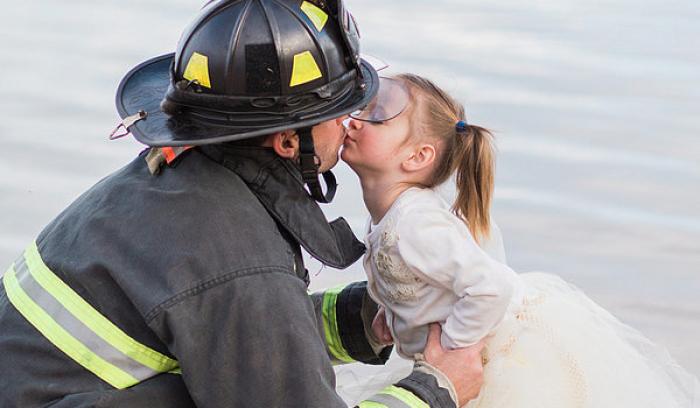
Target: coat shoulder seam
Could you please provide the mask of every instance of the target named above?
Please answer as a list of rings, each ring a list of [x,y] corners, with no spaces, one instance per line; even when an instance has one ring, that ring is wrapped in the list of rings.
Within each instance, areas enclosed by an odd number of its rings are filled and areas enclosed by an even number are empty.
[[[194,296],[240,277],[269,273],[282,273],[296,277],[296,275],[288,268],[277,266],[267,266],[265,267],[256,267],[241,269],[229,272],[199,283],[175,294],[152,308],[144,317],[145,321],[149,324],[161,312],[172,307],[188,298]]]

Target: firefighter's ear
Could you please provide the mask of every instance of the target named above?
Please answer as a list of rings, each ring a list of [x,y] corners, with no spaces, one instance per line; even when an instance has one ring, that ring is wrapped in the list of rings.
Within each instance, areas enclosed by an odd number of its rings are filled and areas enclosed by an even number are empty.
[[[274,149],[274,150],[279,156],[284,158],[293,159],[298,156],[299,148],[299,139],[297,133],[289,129],[288,131],[278,132],[270,136],[266,144]]]

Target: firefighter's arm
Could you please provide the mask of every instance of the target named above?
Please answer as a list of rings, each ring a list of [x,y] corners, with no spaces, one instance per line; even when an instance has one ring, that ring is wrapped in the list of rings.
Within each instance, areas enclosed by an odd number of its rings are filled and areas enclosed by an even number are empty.
[[[383,345],[377,340],[373,338],[371,331],[371,324],[378,309],[376,304],[367,294],[366,282],[357,282],[338,286],[324,291],[313,293],[311,297],[313,301],[316,316],[319,335],[326,345],[326,351],[334,364],[340,364],[354,362],[377,365],[384,364],[390,355],[392,347]]]
[[[294,275],[281,269],[270,269],[263,271],[240,272],[229,276],[221,276],[210,282],[202,283],[164,303],[148,320],[150,326],[167,345],[180,364],[182,376],[190,395],[197,406],[277,406],[345,408],[345,404],[335,391],[335,376],[323,342],[316,333],[317,325],[313,302],[309,298],[304,283]],[[424,408],[429,407],[456,408],[447,389],[441,387],[437,377],[416,368],[410,376],[357,406],[364,408]]]
[[[367,293],[366,282],[355,282],[311,294],[314,305],[320,337],[326,345],[327,352],[334,364],[354,362],[362,362],[370,364],[384,364],[388,358],[392,348],[381,345],[379,341],[373,338],[371,324],[378,310],[378,306]],[[359,404],[356,408],[456,408],[456,394],[451,382],[443,373],[427,362],[423,361],[417,364],[410,375],[397,383],[386,388]],[[439,339],[434,341],[439,348]]]
[[[430,326],[426,347],[423,354],[419,356],[413,371],[408,377],[389,387],[358,405],[359,408],[419,408],[437,407],[441,408],[463,406],[478,395],[483,381],[482,349],[484,345],[483,341],[469,347],[457,349],[446,349],[440,344],[441,329],[439,324],[433,322]]]
[[[442,387],[435,374],[434,368],[423,370],[422,367],[417,367],[409,376],[395,384],[387,387],[378,393],[364,401],[358,404],[356,408],[457,408],[454,395],[450,393],[447,389]]]

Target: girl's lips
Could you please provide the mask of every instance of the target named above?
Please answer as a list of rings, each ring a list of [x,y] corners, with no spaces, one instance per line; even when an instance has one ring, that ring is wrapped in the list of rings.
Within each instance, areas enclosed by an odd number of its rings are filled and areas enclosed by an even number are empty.
[[[351,135],[351,133],[354,131],[351,129],[346,129],[345,136],[344,140],[346,141],[348,140],[354,142],[356,142],[356,138],[355,140]]]

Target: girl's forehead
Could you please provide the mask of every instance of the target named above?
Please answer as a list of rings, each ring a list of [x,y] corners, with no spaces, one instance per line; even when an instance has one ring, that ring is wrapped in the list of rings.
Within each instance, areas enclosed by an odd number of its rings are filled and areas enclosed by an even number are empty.
[[[407,85],[408,93],[408,101],[406,107],[402,113],[402,117],[403,116],[408,120],[412,127],[416,129],[419,128],[422,121],[421,117],[424,105],[421,101],[420,94],[420,90],[412,86]]]

